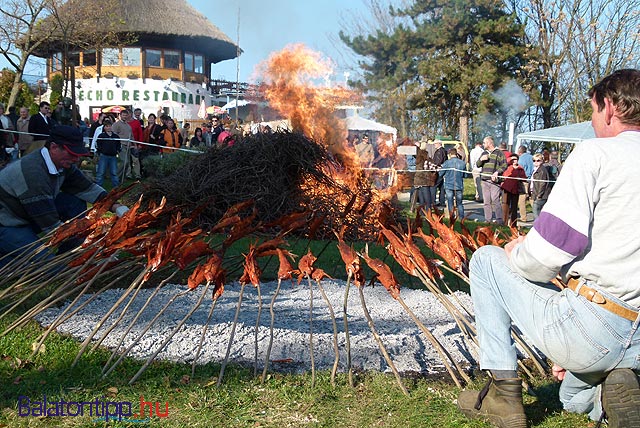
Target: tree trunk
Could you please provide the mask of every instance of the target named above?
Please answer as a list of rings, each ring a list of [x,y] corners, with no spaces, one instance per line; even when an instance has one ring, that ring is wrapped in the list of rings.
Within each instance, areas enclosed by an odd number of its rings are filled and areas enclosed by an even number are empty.
[[[29,56],[22,54],[20,63],[18,68],[16,67],[13,85],[11,89],[10,95],[6,107],[8,112],[8,107],[14,106],[19,93],[22,88],[22,81],[24,70],[26,66],[27,60]]]
[[[459,120],[459,137],[461,142],[468,148],[469,132],[469,119],[470,103],[468,99],[463,99],[461,105],[460,115]]]

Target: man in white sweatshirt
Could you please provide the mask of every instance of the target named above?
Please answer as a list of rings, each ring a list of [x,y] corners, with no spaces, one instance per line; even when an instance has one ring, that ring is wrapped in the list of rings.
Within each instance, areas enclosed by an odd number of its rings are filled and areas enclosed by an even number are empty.
[[[640,387],[637,375],[640,351],[640,256],[640,200],[637,196],[640,178],[634,162],[620,162],[621,153],[627,159],[640,158],[640,70],[627,69],[617,71],[606,77],[588,92],[593,110],[592,124],[597,138],[579,143],[568,158],[548,200],[529,233],[507,244],[504,249],[487,245],[476,251],[470,263],[471,294],[474,304],[480,349],[480,367],[491,372],[490,383],[483,392],[462,391],[457,405],[468,417],[488,419],[499,427],[526,428],[521,382],[516,373],[517,362],[516,351],[510,332],[511,322],[554,363],[553,373],[561,381],[560,398],[566,411],[588,414],[594,420],[607,419],[609,428],[640,427]],[[568,286],[560,291],[549,283],[558,273]]]

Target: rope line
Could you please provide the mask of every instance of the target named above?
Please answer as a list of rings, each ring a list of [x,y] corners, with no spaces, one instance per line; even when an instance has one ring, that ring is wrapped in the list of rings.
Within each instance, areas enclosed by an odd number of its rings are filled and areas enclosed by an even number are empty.
[[[183,151],[191,153],[203,153],[198,150],[194,150],[180,147],[180,148],[171,147],[150,143],[142,142],[134,140],[128,139],[119,138],[115,140],[121,141],[121,144],[125,142],[154,147],[165,149],[170,149],[176,151]],[[10,133],[12,134],[23,135],[40,136],[49,137],[49,135],[43,134],[24,132],[5,129],[0,130],[0,134],[5,133]],[[82,137],[85,144],[85,146],[88,141],[90,148],[91,141],[91,137]]]
[[[470,171],[453,168],[425,169],[418,170],[398,169],[390,167],[383,168],[371,167],[364,167],[361,169],[368,171],[395,171],[399,173],[403,173],[406,172],[410,173],[421,172],[427,172],[452,171],[460,172],[468,174],[473,173]],[[527,182],[540,182],[555,183],[556,180],[545,180],[529,178],[524,179],[517,177],[513,177],[501,175],[497,175],[498,178],[515,180]],[[478,172],[481,177],[490,177],[494,174],[490,174]]]

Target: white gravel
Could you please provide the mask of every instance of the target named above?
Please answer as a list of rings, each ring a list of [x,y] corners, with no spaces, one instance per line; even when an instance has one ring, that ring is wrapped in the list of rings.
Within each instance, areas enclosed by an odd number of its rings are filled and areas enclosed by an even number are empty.
[[[135,323],[131,325],[133,319],[154,289],[145,289],[140,291],[120,322],[113,326],[129,299],[109,317],[93,340],[100,338],[108,328],[113,328],[101,344],[113,350],[126,332],[121,350],[138,340],[128,355],[144,360],[154,353],[201,296],[204,288],[200,288],[175,300],[146,333],[139,337],[150,321],[172,297],[186,289],[185,285],[167,285],[161,289]],[[376,328],[399,372],[435,373],[443,370],[442,362],[431,344],[399,304],[391,298],[381,285],[364,288],[365,300]],[[274,307],[275,319],[270,369],[299,372],[310,370],[309,323],[309,287],[304,280],[300,287],[284,281]],[[450,315],[431,293],[419,290],[403,289],[401,295],[405,302],[451,354],[456,359],[464,364],[470,363],[476,358],[475,349],[462,335]],[[367,324],[356,287],[352,286],[349,293],[348,316],[353,368],[357,369],[385,371],[389,369]],[[216,306],[204,340],[204,344],[198,363],[222,361],[225,356],[241,287],[237,283],[228,284]],[[157,358],[177,362],[192,362],[196,356],[197,348],[212,303],[210,290],[202,304],[179,330]],[[253,365],[255,352],[255,328],[259,305],[257,290],[249,285],[244,288],[243,300],[230,354],[232,362]],[[334,363],[333,328],[328,307],[314,282],[313,293],[313,337],[316,369],[330,369]],[[123,293],[122,288],[105,291],[75,315],[57,328],[58,332],[71,335],[83,341]],[[339,371],[344,371],[346,363],[345,339],[342,307],[346,282],[337,280],[324,280],[322,284],[333,307],[337,320],[340,355]],[[269,341],[271,320],[269,304],[278,283],[270,282],[261,285],[262,309],[258,333],[258,365],[263,366]],[[44,326],[49,326],[67,305],[42,312],[36,319]],[[455,293],[468,310],[472,308],[470,296],[464,293]],[[91,296],[84,296],[78,304],[87,300]]]

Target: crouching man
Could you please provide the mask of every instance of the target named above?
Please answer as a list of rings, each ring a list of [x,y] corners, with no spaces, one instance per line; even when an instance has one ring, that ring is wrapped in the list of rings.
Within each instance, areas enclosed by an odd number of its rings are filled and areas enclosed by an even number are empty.
[[[42,149],[24,156],[18,161],[10,164],[0,172],[0,259],[0,266],[7,264],[12,259],[20,256],[20,252],[13,252],[38,240],[38,233],[48,232],[67,220],[77,216],[87,209],[87,201],[92,203],[106,196],[107,192],[84,175],[76,165],[81,156],[89,156],[89,151],[84,145],[82,134],[79,129],[68,126],[59,126],[52,129],[50,136]],[[128,209],[123,205],[116,203],[110,209],[121,215]]]
[[[566,411],[589,414],[592,420],[607,420],[609,428],[640,427],[640,389],[637,375],[640,364],[639,308],[640,304],[640,201],[636,194],[640,184],[640,176],[633,162],[620,162],[620,153],[629,159],[640,158],[640,70],[626,69],[614,72],[590,89],[593,127],[597,138],[580,143],[571,154],[544,208],[526,237],[520,237],[502,248],[486,246],[475,252],[470,265],[471,293],[474,305],[479,339],[481,368],[490,372],[490,382],[483,392],[463,391],[458,398],[458,407],[467,417],[488,419],[498,427],[518,428],[527,426],[523,405],[521,382],[516,373],[516,349],[509,333],[512,321],[554,364],[553,373],[561,381],[560,398]],[[560,272],[568,286],[560,292],[548,283]]]

